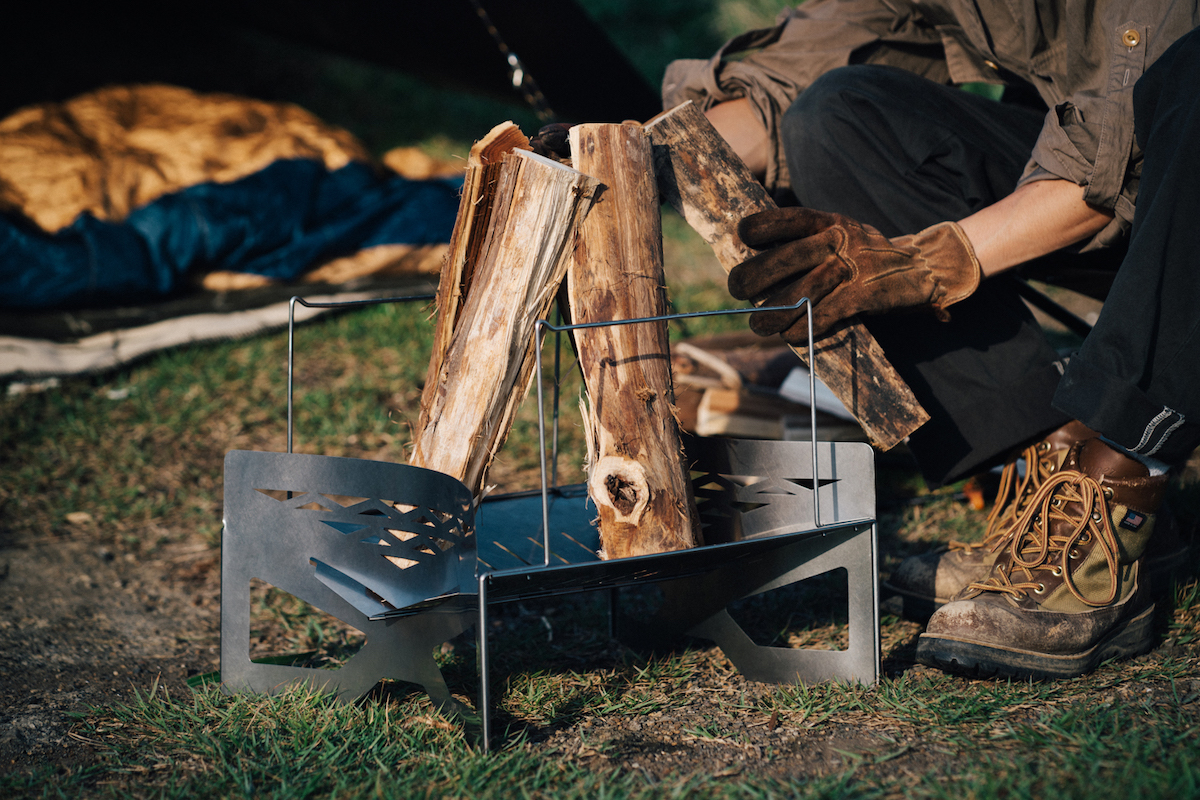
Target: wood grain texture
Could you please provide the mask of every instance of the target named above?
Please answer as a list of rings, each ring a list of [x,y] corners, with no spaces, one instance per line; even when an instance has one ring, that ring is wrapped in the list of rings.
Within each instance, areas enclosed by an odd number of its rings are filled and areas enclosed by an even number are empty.
[[[426,378],[434,387],[427,393],[410,463],[457,477],[475,494],[480,493],[487,467],[507,436],[517,409],[532,382],[535,360],[535,323],[547,315],[567,269],[577,229],[591,205],[598,182],[567,167],[520,149],[504,154],[494,186],[490,187],[490,219],[476,258],[464,265],[473,275],[459,303],[455,324],[438,370]]]
[[[748,247],[736,236],[737,223],[747,215],[776,207],[774,202],[700,110],[689,102],[658,116],[645,125],[653,143],[654,162],[660,193],[709,244],[725,272],[760,251]],[[854,415],[875,445],[887,451],[929,420],[929,416],[889,362],[875,338],[859,323],[851,319],[817,341],[815,348],[816,372]],[[808,361],[806,348],[794,348],[804,361]]]
[[[530,150],[529,140],[512,121],[497,125],[473,145],[469,153],[458,213],[440,275],[436,304],[437,310],[433,348],[427,373],[431,378],[439,374],[459,319],[460,311],[473,279],[476,264],[490,228],[494,191],[502,166],[503,156],[515,150]],[[423,389],[421,403],[422,415],[417,429],[423,429],[428,422],[427,411],[431,406],[438,383],[429,379]]]
[[[582,407],[587,442],[589,495],[598,509],[602,558],[616,558],[669,551],[700,545],[700,528],[674,406],[667,323],[645,322],[629,325],[576,329],[573,333],[587,392]],[[568,279],[569,308],[573,324],[662,316],[667,313],[660,214],[649,139],[638,124],[585,124],[570,129],[572,161],[576,169],[602,182],[596,203],[581,226]]]

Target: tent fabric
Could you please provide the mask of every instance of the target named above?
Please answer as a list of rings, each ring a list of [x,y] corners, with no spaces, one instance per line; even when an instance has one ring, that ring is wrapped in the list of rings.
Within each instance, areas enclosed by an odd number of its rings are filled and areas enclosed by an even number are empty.
[[[448,242],[458,210],[457,180],[408,180],[373,165],[353,137],[292,106],[152,86],[107,89],[66,103],[24,110],[0,123],[0,205],[8,209],[0,217],[0,309],[43,309],[138,303],[172,294],[189,280],[215,270],[255,275],[272,281],[292,281],[321,264],[373,247],[403,245],[416,247]]]
[[[286,328],[292,311],[297,324],[331,313],[337,309],[306,307],[298,304],[293,308],[286,299],[265,304],[219,310],[199,310],[130,327],[115,328],[65,341],[0,334],[0,381],[28,381],[42,378],[97,373],[128,364],[165,348],[246,337]],[[436,281],[413,284],[403,287],[373,288],[365,291],[307,295],[305,299],[314,303],[351,302],[409,295],[426,296],[436,290]]]
[[[277,162],[233,184],[200,183],[133,211],[122,224],[106,223],[85,212],[69,227],[50,235],[11,215],[0,216],[0,308],[34,309],[117,303],[130,304],[170,294],[182,286],[188,274],[215,268],[292,281],[313,266],[357,250],[387,243],[428,244],[448,241],[459,203],[454,185],[444,181],[409,181],[398,176],[380,181],[369,166],[355,163],[329,173],[316,161],[290,160]]]
[[[68,226],[85,210],[98,220],[119,222],[136,208],[188,186],[204,182],[231,183],[282,159],[318,160],[333,172],[354,161],[369,163],[369,153],[349,132],[328,124],[298,106],[222,94],[203,94],[179,87],[155,84],[107,87],[60,103],[44,103],[19,110],[0,121],[0,210],[19,213],[50,233]]]

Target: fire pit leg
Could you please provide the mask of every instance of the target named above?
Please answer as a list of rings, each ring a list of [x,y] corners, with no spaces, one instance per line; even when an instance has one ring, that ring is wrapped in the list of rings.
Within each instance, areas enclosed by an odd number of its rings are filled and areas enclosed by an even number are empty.
[[[813,558],[805,560],[780,578],[758,588],[752,595],[789,585],[839,568],[847,570],[849,643],[845,650],[821,650],[756,645],[725,608],[689,630],[689,634],[714,641],[747,680],[775,683],[814,683],[832,680],[847,682],[875,683],[879,680],[881,654],[875,529],[871,526],[839,542]],[[804,554],[792,554],[793,559]]]
[[[441,474],[406,465],[300,454],[230,451],[225,464],[225,526],[222,536],[221,675],[224,690],[275,693],[297,683],[335,694],[341,702],[352,702],[367,693],[384,677],[420,684],[437,707],[469,717],[451,695],[433,656],[433,649],[469,628],[471,613],[457,605],[434,605],[410,611],[404,609],[432,598],[452,598],[474,574],[474,533],[470,494],[461,483]],[[256,662],[250,658],[251,582],[257,578],[334,617],[366,635],[368,643],[340,669],[330,670]],[[409,563],[399,566],[387,556],[397,556]]]
[[[488,639],[488,616],[487,605],[488,575],[479,576],[478,589],[477,658],[479,678],[479,715],[481,728],[480,735],[482,748],[486,753],[491,751],[491,711],[490,670],[490,657]]]

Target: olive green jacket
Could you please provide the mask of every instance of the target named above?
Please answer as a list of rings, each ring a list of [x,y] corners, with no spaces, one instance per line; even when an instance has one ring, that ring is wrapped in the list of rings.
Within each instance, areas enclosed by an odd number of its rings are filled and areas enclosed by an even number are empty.
[[[941,83],[958,84],[977,82],[1000,84],[1017,77],[1032,84],[1050,109],[1021,182],[1062,177],[1082,187],[1086,201],[1114,212],[1115,219],[1084,248],[1108,245],[1125,233],[1133,219],[1142,155],[1134,137],[1132,95],[1136,80],[1177,38],[1200,24],[1200,3],[1193,0],[956,0],[813,0],[781,14],[774,27],[747,32],[729,41],[711,59],[674,61],[666,70],[662,90],[665,109],[690,99],[706,109],[719,102],[748,97],[769,133],[773,149],[764,183],[772,192],[788,188],[788,175],[777,130],[780,118],[800,92],[826,71],[852,63],[874,63],[901,67]]]

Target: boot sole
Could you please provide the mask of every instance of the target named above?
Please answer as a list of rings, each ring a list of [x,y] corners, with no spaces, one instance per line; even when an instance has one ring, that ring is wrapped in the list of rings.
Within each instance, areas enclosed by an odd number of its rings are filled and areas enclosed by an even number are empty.
[[[1077,677],[1091,671],[1105,661],[1142,655],[1152,649],[1154,643],[1153,604],[1134,617],[1118,625],[1101,641],[1089,649],[1073,654],[1050,654],[979,643],[953,637],[924,633],[918,639],[916,660],[920,663],[954,673],[977,678],[1060,679]]]

